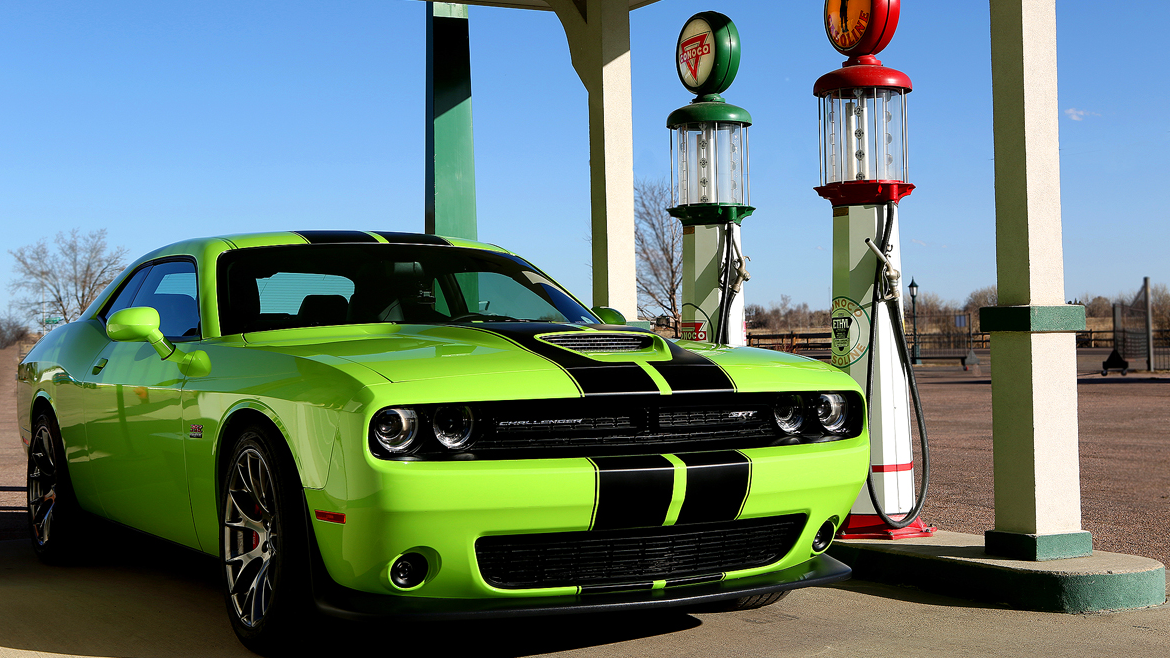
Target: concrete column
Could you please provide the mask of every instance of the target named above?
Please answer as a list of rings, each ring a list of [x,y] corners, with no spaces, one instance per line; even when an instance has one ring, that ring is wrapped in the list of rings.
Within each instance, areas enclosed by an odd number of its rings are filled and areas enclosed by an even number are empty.
[[[991,333],[995,511],[995,529],[985,535],[988,553],[1033,560],[1083,556],[1091,553],[1091,536],[1081,530],[1078,446],[1075,334],[1085,326],[1083,306],[1065,305],[1061,234],[1055,0],[990,0],[994,123],[998,306],[981,309],[981,326]]]
[[[566,32],[573,64],[589,95],[590,173],[591,192],[593,305],[614,307],[629,319],[637,317],[632,154],[629,0],[546,0],[558,16]]]
[[[427,2],[426,31],[427,55],[425,190],[424,220],[426,233],[470,239],[477,239],[477,231],[468,16],[466,5],[440,2]]]

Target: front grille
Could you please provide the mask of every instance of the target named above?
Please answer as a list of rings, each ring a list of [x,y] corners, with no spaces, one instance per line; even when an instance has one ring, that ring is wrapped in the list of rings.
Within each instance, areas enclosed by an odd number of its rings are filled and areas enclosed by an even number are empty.
[[[730,441],[737,442],[736,447],[750,447],[762,441],[776,440],[778,436],[771,420],[771,410],[764,400],[740,394],[741,400],[710,400],[716,403],[699,406],[670,406],[660,403],[625,404],[613,399],[601,415],[597,415],[599,404],[552,404],[498,409],[489,423],[490,429],[477,441],[473,450],[477,453],[505,450],[561,448],[622,449],[628,451],[693,448],[701,449]]]
[[[776,562],[789,552],[805,526],[806,514],[787,515],[714,523],[594,532],[590,531],[483,537],[476,541],[476,553],[481,575],[489,585],[506,589],[627,584],[709,575],[767,565]]]
[[[639,351],[650,347],[653,343],[653,337],[647,334],[631,333],[611,333],[575,332],[574,333],[546,335],[540,338],[546,342],[568,349],[580,352],[628,352]]]

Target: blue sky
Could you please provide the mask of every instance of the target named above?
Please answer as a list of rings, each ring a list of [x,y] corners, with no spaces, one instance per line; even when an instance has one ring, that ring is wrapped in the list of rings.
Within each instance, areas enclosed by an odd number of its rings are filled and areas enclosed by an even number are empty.
[[[14,248],[71,228],[108,228],[110,244],[127,246],[134,256],[187,237],[252,231],[349,227],[394,230],[423,230],[424,3],[413,0],[346,2],[161,3],[13,2],[0,0],[0,253],[0,312],[7,303]],[[760,209],[744,223],[745,252],[752,258],[747,302],[766,304],[783,296],[827,308],[831,273],[831,208],[812,189],[818,182],[816,105],[811,84],[843,61],[822,35],[820,2],[662,0],[631,13],[635,174],[649,179],[669,176],[667,113],[691,100],[672,71],[673,44],[686,17],[710,8],[729,14],[741,32],[743,58],[738,80],[723,96],[751,111],[752,202]],[[1160,15],[1162,2],[1126,2],[1125,11],[1107,10],[1098,2],[1063,0],[1058,5],[1062,195],[1067,297],[1134,290],[1147,275],[1155,282],[1170,282],[1170,205],[1162,198],[1170,129],[1162,117],[1170,99],[1154,40],[1134,30],[1134,17]],[[479,236],[525,255],[589,301],[587,94],[572,68],[563,30],[550,12],[470,7]],[[932,4],[906,0],[898,33],[879,59],[910,75],[910,179],[918,189],[902,203],[903,269],[925,290],[962,303],[970,290],[995,283],[993,162],[988,7],[985,2],[948,3],[944,16]]]

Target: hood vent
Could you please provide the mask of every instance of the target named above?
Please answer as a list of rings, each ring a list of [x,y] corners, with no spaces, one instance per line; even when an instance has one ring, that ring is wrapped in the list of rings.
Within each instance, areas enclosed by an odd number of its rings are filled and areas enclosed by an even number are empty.
[[[566,349],[581,352],[631,352],[645,350],[653,345],[653,336],[648,334],[627,332],[615,333],[585,332],[554,334],[539,337],[544,341]]]

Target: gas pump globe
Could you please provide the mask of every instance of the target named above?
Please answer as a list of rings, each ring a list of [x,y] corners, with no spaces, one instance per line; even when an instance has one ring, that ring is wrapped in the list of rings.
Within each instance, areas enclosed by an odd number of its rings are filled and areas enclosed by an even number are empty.
[[[726,102],[720,94],[732,84],[739,67],[739,33],[729,17],[716,12],[702,12],[689,18],[682,29],[676,47],[676,66],[680,81],[695,97],[691,103],[670,113],[666,123],[670,133],[672,205],[667,211],[683,224],[682,338],[731,345],[746,345],[741,287],[748,278],[738,236],[742,219],[751,215],[748,146],[748,129],[753,120],[746,110]]]

